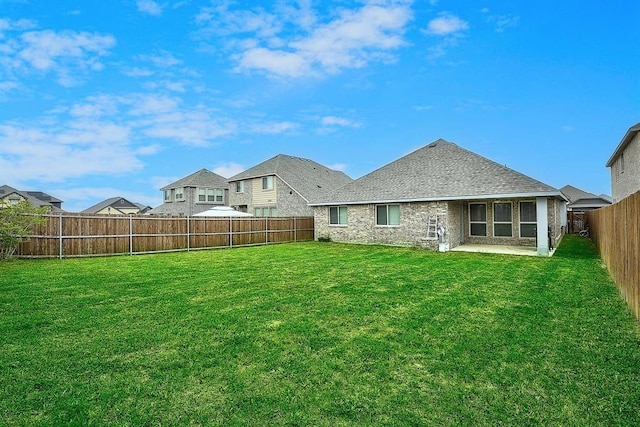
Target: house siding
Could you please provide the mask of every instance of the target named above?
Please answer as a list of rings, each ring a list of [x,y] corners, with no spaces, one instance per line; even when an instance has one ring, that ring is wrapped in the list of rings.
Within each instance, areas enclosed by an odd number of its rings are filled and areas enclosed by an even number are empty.
[[[638,133],[618,156],[611,166],[612,197],[614,203],[640,190],[640,155],[640,133]],[[624,157],[624,170],[622,165]]]

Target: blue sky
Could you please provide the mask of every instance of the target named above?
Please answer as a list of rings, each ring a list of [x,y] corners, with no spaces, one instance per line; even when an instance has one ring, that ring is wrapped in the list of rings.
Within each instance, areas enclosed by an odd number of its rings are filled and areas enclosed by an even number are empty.
[[[228,177],[280,153],[309,158],[356,178],[441,137],[557,188],[570,184],[595,194],[610,193],[610,176],[605,164],[629,127],[640,121],[640,2],[636,0],[586,1],[293,1],[98,0],[58,1],[0,0],[0,182],[22,190],[42,190],[64,200],[63,209],[78,212],[106,198],[120,196],[155,207],[161,203],[160,187],[205,167]]]

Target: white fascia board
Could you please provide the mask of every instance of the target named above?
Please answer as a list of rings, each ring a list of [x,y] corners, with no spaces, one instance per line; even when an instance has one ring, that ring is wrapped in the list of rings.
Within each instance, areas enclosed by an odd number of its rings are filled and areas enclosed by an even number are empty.
[[[514,198],[549,197],[555,197],[565,201],[568,201],[564,195],[559,191],[551,191],[549,192],[515,193],[503,194],[470,195],[443,197],[420,198],[404,199],[390,199],[351,201],[317,202],[307,204],[310,206],[326,206],[349,205],[376,204],[403,203],[423,202],[446,201],[476,200],[491,199]]]

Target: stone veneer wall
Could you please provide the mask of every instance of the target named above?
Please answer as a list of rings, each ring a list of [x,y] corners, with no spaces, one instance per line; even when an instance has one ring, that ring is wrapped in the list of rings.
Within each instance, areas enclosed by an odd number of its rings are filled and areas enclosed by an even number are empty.
[[[624,161],[624,171],[622,168],[622,160],[620,154],[610,168],[611,176],[613,203],[617,202],[640,190],[640,168],[637,166],[640,165],[640,133],[638,133],[623,151]]]
[[[308,202],[304,199],[283,181],[276,177],[277,183],[277,202],[278,216],[314,216],[313,208],[308,206]]]
[[[498,199],[452,202],[421,202],[400,204],[400,226],[375,226],[375,205],[347,205],[347,225],[329,225],[329,207],[321,206],[314,209],[316,239],[321,238],[329,238],[334,241],[342,242],[380,244],[411,246],[416,245],[437,250],[438,240],[426,240],[428,217],[436,216],[446,229],[445,241],[451,249],[463,243],[521,246],[536,247],[536,238],[519,238],[519,201],[535,201],[535,199],[526,199],[499,199],[512,203],[512,237],[493,237],[493,203]],[[469,224],[468,207],[469,203],[487,203],[487,237],[469,236]],[[560,201],[549,197],[548,204],[549,225],[551,225],[554,239],[554,245],[557,245],[563,234],[560,218]]]
[[[376,226],[375,221],[375,204],[359,205],[347,205],[347,225],[329,225],[329,206],[314,207],[316,239],[321,238],[329,238],[334,241],[343,242],[396,245],[409,246],[418,245],[436,248],[438,244],[437,240],[426,241],[428,216],[436,216],[449,229],[449,220],[448,215],[449,203],[445,202],[423,202],[419,203],[400,203],[400,226]],[[454,230],[458,227],[454,223]],[[449,237],[453,233],[448,233]]]

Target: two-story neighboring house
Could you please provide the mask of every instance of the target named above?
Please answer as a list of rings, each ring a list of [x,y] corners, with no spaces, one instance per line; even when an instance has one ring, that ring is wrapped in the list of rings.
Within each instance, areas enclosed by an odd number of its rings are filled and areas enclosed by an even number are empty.
[[[21,201],[27,201],[32,205],[38,207],[48,207],[53,212],[60,212],[61,210],[62,201],[46,193],[39,191],[21,191],[7,185],[0,186],[0,207],[12,205],[19,203]]]
[[[132,202],[122,197],[112,197],[96,204],[82,211],[82,213],[87,213],[103,215],[128,215],[143,214],[152,208],[141,204],[140,203]]]
[[[147,214],[176,215],[183,215],[190,216],[207,210],[214,206],[228,205],[228,184],[225,178],[206,169],[202,169],[196,172],[170,184],[162,188],[163,198],[163,204],[147,212]]]
[[[328,191],[334,190],[353,181],[343,172],[334,170],[308,159],[280,154],[228,179],[229,180],[229,204],[240,211],[252,213],[256,216],[313,216],[313,208],[308,206],[309,201]]]
[[[610,169],[611,173],[612,195],[614,203],[640,190],[640,123],[630,127],[606,164]]]

